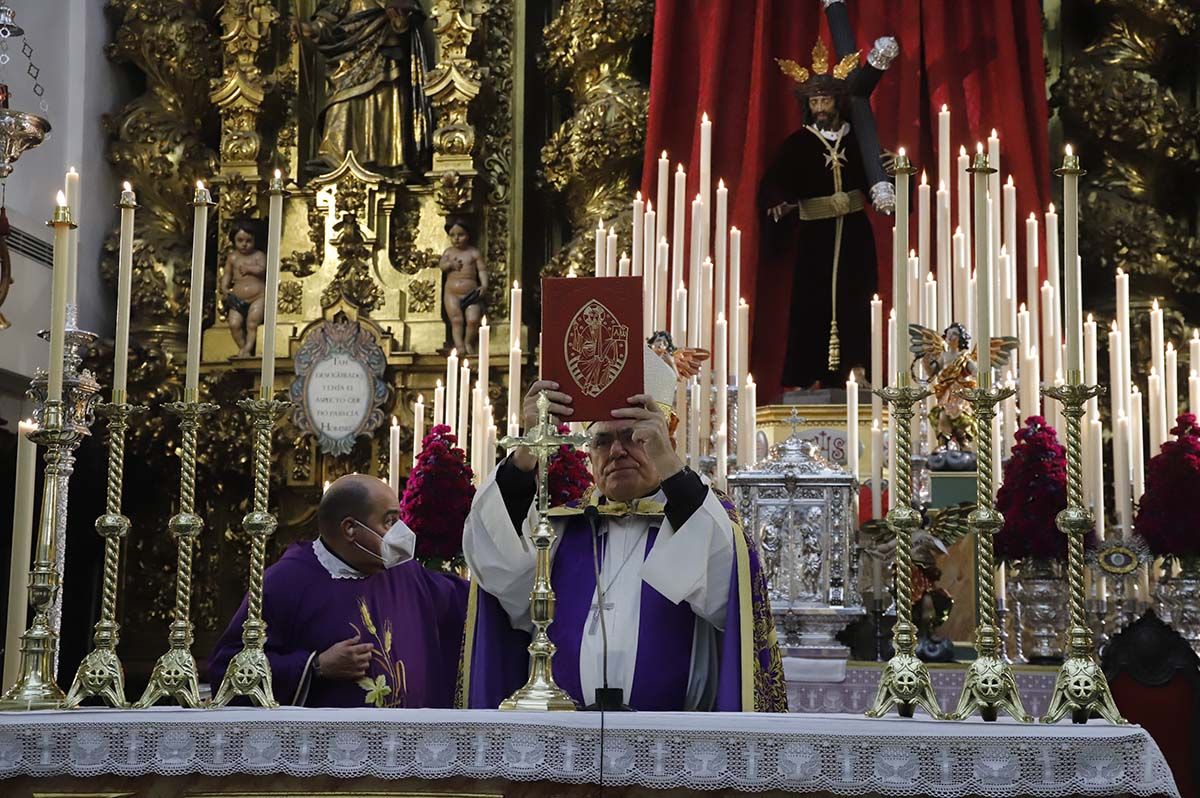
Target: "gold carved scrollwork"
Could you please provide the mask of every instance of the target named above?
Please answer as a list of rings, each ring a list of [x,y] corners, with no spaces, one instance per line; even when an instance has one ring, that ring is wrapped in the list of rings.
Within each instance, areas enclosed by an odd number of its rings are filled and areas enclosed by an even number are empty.
[[[1200,113],[1176,97],[1174,64],[1192,55],[1198,19],[1191,5],[1180,0],[1116,0],[1104,4],[1099,35],[1066,64],[1051,90],[1051,103],[1058,108],[1068,137],[1086,156],[1090,167],[1080,194],[1082,206],[1081,254],[1085,270],[1095,277],[1084,284],[1098,287],[1096,299],[1101,306],[1109,299],[1099,291],[1117,267],[1140,276],[1133,281],[1135,306],[1153,296],[1165,297],[1168,314],[1181,318],[1180,305],[1195,303],[1200,290],[1200,275],[1193,266],[1200,258],[1200,248],[1192,224],[1197,210],[1190,187],[1200,175]]]
[[[434,30],[440,49],[439,63],[426,74],[425,92],[434,108],[437,126],[433,134],[433,163],[429,176],[437,188],[436,197],[442,212],[449,214],[470,206],[473,180],[476,173],[473,156],[476,142],[475,126],[468,119],[471,103],[480,94],[482,73],[479,66],[467,53],[476,30],[476,19],[486,8],[485,0],[440,0],[433,6]]]
[[[544,273],[564,275],[572,266],[580,274],[590,273],[595,259],[591,231],[597,218],[614,222],[628,234],[627,208],[640,167],[646,122],[648,91],[629,73],[630,55],[634,42],[649,32],[653,16],[652,0],[615,0],[604,4],[581,0],[567,0],[558,16],[545,29],[547,51],[542,64],[550,78],[567,89],[574,102],[575,114],[564,122],[542,149],[543,178],[549,187],[564,195],[570,225],[580,233],[552,258]]]
[[[409,285],[409,293],[408,306],[410,310],[420,313],[427,313],[433,310],[435,298],[435,286],[430,280],[413,280]]]
[[[223,166],[255,167],[262,142],[258,129],[258,117],[267,92],[259,62],[273,25],[280,15],[270,0],[225,0],[220,17],[222,33],[220,40],[224,51],[224,68],[221,77],[213,81],[211,98],[222,114],[222,134],[221,153]]]

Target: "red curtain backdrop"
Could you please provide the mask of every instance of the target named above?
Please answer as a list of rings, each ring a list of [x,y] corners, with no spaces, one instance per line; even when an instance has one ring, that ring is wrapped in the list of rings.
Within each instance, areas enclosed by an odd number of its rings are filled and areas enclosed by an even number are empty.
[[[659,0],[656,6],[648,125],[642,192],[656,204],[657,160],[664,149],[671,159],[672,185],[676,164],[683,163],[689,175],[689,205],[698,188],[699,118],[704,111],[714,120],[712,183],[723,177],[730,190],[730,223],[742,229],[742,294],[751,304],[751,364],[761,404],[771,403],[779,396],[792,282],[797,265],[796,252],[760,252],[760,225],[770,222],[756,213],[756,193],[763,171],[782,139],[803,124],[803,109],[791,93],[792,82],[778,70],[775,58],[791,58],[808,67],[812,46],[819,35],[833,51],[822,4],[816,0]],[[1040,0],[997,0],[983,4],[948,0],[847,0],[849,14],[864,58],[878,36],[893,35],[902,50],[871,97],[882,146],[893,151],[903,145],[919,168],[925,168],[936,191],[936,128],[938,111],[944,103],[951,109],[952,173],[960,144],[971,150],[995,128],[1001,137],[1001,181],[1013,176],[1017,189],[1020,296],[1024,296],[1025,220],[1032,211],[1041,215],[1051,197]],[[881,296],[890,308],[890,258],[892,218],[869,212],[875,233]],[[957,195],[951,195],[952,224],[957,224]],[[912,246],[916,245],[914,196]]]

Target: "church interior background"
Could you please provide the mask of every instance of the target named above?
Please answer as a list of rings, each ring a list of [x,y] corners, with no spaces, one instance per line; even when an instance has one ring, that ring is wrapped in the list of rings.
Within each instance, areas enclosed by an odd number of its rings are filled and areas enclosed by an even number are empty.
[[[723,477],[757,531],[776,605],[809,590],[837,608],[823,626],[777,621],[785,652],[806,652],[822,663],[812,672],[786,667],[791,712],[863,714],[891,652],[891,610],[870,600],[872,520],[866,486],[872,473],[870,396],[855,405],[858,474],[846,473],[849,401],[843,389],[795,390],[781,378],[794,255],[767,252],[757,184],[773,147],[804,121],[775,58],[808,63],[813,40],[830,34],[818,0],[692,3],[673,0],[416,0],[389,4],[398,22],[386,36],[346,26],[330,39],[334,20],[381,4],[373,0],[9,0],[23,35],[0,38],[0,74],[11,89],[10,105],[49,118],[54,133],[15,162],[2,197],[9,225],[0,262],[0,557],[12,572],[18,421],[36,414],[29,384],[47,360],[37,332],[50,326],[53,229],[43,224],[67,167],[80,170],[77,326],[96,333],[81,355],[105,400],[114,377],[114,314],[122,182],[136,190],[127,397],[148,410],[130,419],[125,445],[123,510],[132,523],[121,553],[115,617],[129,696],[140,696],[163,649],[176,605],[178,546],[168,527],[180,504],[181,426],[164,408],[184,395],[195,186],[203,180],[215,200],[207,230],[198,397],[220,409],[201,416],[195,443],[195,513],[205,521],[189,567],[195,652],[209,652],[244,595],[255,453],[250,412],[237,402],[262,390],[259,356],[242,357],[228,322],[233,309],[221,273],[238,229],[256,230],[263,251],[274,170],[284,179],[277,322],[250,342],[274,341],[274,392],[295,402],[270,430],[270,506],[279,524],[265,545],[268,564],[292,541],[312,536],[323,486],[348,473],[394,474],[402,491],[455,340],[445,308],[452,291],[440,265],[457,224],[489,274],[478,301],[490,329],[490,369],[501,375],[514,362],[523,388],[538,377],[541,278],[594,274],[597,221],[626,241],[634,238],[633,194],[655,199],[659,156],[699,174],[701,112],[715,120],[714,160],[731,192],[729,221],[744,228],[745,293],[752,307],[749,369],[759,376],[756,425]],[[917,166],[937,164],[937,105],[952,107],[954,151],[1001,126],[1007,174],[1018,177],[1021,252],[1025,252],[1024,216],[1065,202],[1055,169],[1065,142],[1074,142],[1086,160],[1079,193],[1083,307],[1100,323],[1099,383],[1110,382],[1105,334],[1121,310],[1114,274],[1131,275],[1125,300],[1135,328],[1159,327],[1181,353],[1200,321],[1197,60],[1200,9],[1183,0],[1006,0],[983,4],[846,2],[863,52],[882,34],[898,35],[902,52],[872,101],[884,150],[906,139]],[[57,678],[65,688],[90,650],[101,609],[106,548],[94,521],[106,513],[108,443],[99,416],[74,453],[64,543]],[[974,659],[980,611],[974,536],[958,533],[927,563],[925,591],[951,600],[936,624],[946,657],[929,669],[943,707],[953,706],[964,663]],[[1023,584],[1027,631],[1011,611],[997,620],[1028,708],[1045,712],[1069,641],[1047,642],[1046,625],[1065,627],[1067,567]],[[1152,606],[1195,647],[1200,640],[1200,563],[1145,587],[1097,564],[1090,560],[1088,580],[1111,579],[1105,643]],[[834,563],[807,587],[784,558],[777,485],[801,484],[814,535],[834,536]],[[352,422],[316,415],[306,397],[325,346],[349,353],[340,377],[355,390]],[[1106,783],[1108,762],[1097,765],[1090,794],[1196,794],[1192,775],[1166,771],[1151,752],[1140,775]],[[967,528],[956,503],[975,500],[974,469],[968,487],[951,475],[923,483],[925,522]],[[80,795],[275,794],[258,782],[230,793],[213,777],[201,793],[125,791],[115,776],[97,793],[65,780],[52,785]],[[890,221],[873,220],[881,296],[891,303]],[[1200,714],[1187,706],[1184,742],[1153,738],[1174,766],[1200,739]],[[1156,345],[1148,334],[1133,338],[1132,378],[1147,383]],[[1099,514],[1126,482],[1108,456],[1099,475]],[[493,375],[486,394],[503,432],[509,383]],[[37,780],[10,769],[0,741],[0,768],[19,795],[38,794]],[[1144,572],[1154,569],[1154,555],[1121,537],[1122,551]],[[948,30],[936,58],[921,44],[940,17]],[[483,793],[458,779],[455,794],[529,794],[490,782]],[[747,451],[780,467],[737,471],[737,457]],[[799,751],[792,759],[795,772],[836,762]],[[888,794],[950,794],[896,782]],[[1179,694],[1200,702],[1200,677]],[[1109,438],[1110,403],[1097,404]],[[1049,746],[1055,726],[1030,744]],[[1008,71],[979,66],[1009,58]],[[1187,370],[1174,389],[1187,397]],[[431,567],[461,565],[450,555]]]

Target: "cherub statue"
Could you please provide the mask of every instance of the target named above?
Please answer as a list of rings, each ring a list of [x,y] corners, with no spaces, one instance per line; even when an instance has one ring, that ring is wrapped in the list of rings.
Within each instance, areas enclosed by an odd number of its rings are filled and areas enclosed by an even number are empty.
[[[931,414],[942,450],[968,451],[974,426],[972,404],[962,392],[977,387],[976,352],[970,348],[971,337],[960,323],[954,322],[939,336],[935,331],[917,324],[909,324],[910,350],[914,357],[910,370],[915,379],[922,380],[917,371],[917,365],[923,365],[925,373],[924,380],[930,384],[937,404]],[[991,362],[997,369],[1007,366],[1012,352],[1018,343],[1014,336],[992,337],[989,344]]]
[[[234,222],[229,235],[232,247],[227,254],[219,284],[219,289],[231,334],[239,349],[235,357],[249,357],[253,355],[256,341],[256,333],[264,318],[266,267],[266,258],[259,245],[261,238],[259,224],[253,220],[243,219]]]
[[[678,348],[674,345],[670,333],[666,331],[657,331],[647,340],[647,344],[652,351],[675,368],[681,380],[686,380],[699,374],[700,364],[709,359],[710,354],[707,350],[695,348]]]
[[[487,290],[489,279],[487,270],[481,254],[474,244],[474,230],[466,218],[452,217],[445,223],[444,228],[452,244],[442,254],[439,265],[446,277],[444,292],[444,308],[450,324],[454,346],[461,352],[475,354],[479,325],[485,310],[483,297]]]
[[[969,503],[961,503],[938,510],[923,509],[921,515],[922,526],[913,534],[912,583],[912,612],[918,631],[918,645],[916,655],[925,662],[950,662],[954,656],[953,641],[937,636],[937,630],[948,618],[953,607],[954,600],[947,590],[937,584],[942,574],[937,560],[948,551],[949,547],[969,531],[968,516],[976,505]],[[893,559],[895,551],[895,537],[885,519],[874,519],[863,524],[860,531],[865,539],[864,551],[868,557],[884,560]]]

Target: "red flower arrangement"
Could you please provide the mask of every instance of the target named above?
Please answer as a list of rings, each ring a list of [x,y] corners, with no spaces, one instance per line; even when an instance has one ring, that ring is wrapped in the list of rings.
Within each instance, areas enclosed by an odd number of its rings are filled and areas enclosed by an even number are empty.
[[[473,474],[462,449],[456,446],[457,439],[448,425],[435,425],[423,440],[422,450],[407,480],[400,507],[400,516],[417,536],[416,558],[431,568],[461,561],[463,528],[475,491],[472,481]]]
[[[1163,444],[1159,453],[1149,461],[1145,491],[1139,504],[1134,527],[1154,554],[1181,557],[1194,557],[1200,554],[1200,508],[1195,501],[1200,486],[1200,430],[1195,414],[1188,413],[1177,416],[1177,426],[1170,432],[1177,437]]]
[[[1065,449],[1058,441],[1055,430],[1047,425],[1043,416],[1030,416],[1016,435],[1017,442],[1003,470],[1003,483],[996,496],[996,509],[1004,515],[1004,526],[995,534],[994,545],[996,559],[1006,562],[1028,558],[1054,560],[1065,560],[1067,551],[1067,540],[1055,524],[1056,515],[1067,506],[1067,475]]]
[[[580,499],[593,482],[593,478],[588,468],[588,457],[586,453],[568,445],[562,445],[550,458],[548,464],[548,486],[550,506],[558,506],[574,502]],[[569,430],[569,425],[563,424],[558,427],[559,434],[566,434]]]

